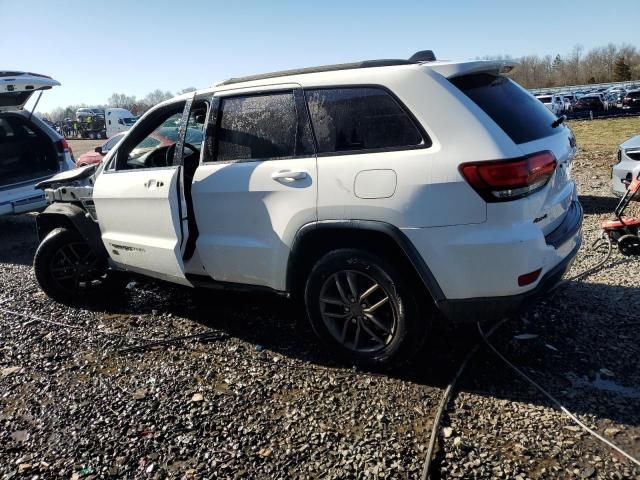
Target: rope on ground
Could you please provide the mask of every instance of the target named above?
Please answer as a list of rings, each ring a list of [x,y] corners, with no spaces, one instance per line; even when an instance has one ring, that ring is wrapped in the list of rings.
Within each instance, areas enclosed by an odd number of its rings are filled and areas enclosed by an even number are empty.
[[[584,278],[590,275],[596,271],[603,267],[610,258],[612,253],[612,248],[613,244],[610,238],[606,237],[607,252],[604,258],[598,263],[594,266],[562,281],[562,284],[565,284],[569,282]],[[600,241],[604,239],[599,239],[591,245],[591,249],[596,250],[601,245]]]
[[[512,363],[491,344],[488,339],[488,335],[485,335],[479,323],[478,322],[477,327],[483,341],[494,353],[519,375],[537,389],[544,395],[566,415],[579,426],[594,437],[610,447],[640,467],[640,461],[616,445],[587,426],[582,422],[572,413],[566,408],[552,395]]]
[[[442,416],[449,402],[453,389],[459,378],[462,374],[468,363],[478,350],[482,342],[478,341],[473,348],[469,351],[459,367],[455,375],[446,387],[437,410],[433,425],[428,448],[422,471],[421,480],[428,480],[436,441]],[[489,337],[491,335],[509,319],[505,318],[494,325],[488,333]]]

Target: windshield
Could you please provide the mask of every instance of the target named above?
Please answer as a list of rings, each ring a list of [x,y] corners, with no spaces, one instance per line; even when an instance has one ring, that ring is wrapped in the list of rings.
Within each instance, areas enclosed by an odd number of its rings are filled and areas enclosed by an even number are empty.
[[[132,117],[126,117],[128,118],[123,118],[124,125],[131,126],[136,122],[136,118]]]

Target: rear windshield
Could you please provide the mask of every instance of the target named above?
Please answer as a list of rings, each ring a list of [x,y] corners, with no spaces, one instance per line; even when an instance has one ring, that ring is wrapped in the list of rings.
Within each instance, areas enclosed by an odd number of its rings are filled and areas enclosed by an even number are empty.
[[[33,91],[25,91],[23,92],[3,92],[0,96],[0,107],[9,107],[14,106],[21,105],[26,102]]]
[[[451,79],[452,83],[471,99],[475,103],[517,144],[525,143],[543,138],[552,135],[558,131],[551,126],[556,119],[555,115],[537,99],[524,89],[514,82],[506,77],[487,74],[474,74]]]

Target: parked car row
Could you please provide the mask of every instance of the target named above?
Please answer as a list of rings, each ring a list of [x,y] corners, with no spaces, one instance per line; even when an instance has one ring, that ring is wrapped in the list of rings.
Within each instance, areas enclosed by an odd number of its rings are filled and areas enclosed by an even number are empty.
[[[554,114],[559,115],[569,112],[577,111],[590,111],[599,112],[619,108],[633,108],[640,107],[640,84],[624,88],[618,87],[602,88],[591,90],[568,91],[552,93],[539,94],[535,96]]]

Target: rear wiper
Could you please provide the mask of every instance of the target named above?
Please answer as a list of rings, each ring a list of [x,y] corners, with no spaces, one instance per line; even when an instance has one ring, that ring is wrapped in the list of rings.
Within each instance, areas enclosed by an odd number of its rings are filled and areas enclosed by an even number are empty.
[[[556,119],[551,125],[552,128],[556,128],[560,125],[567,119],[566,115],[562,115]]]

